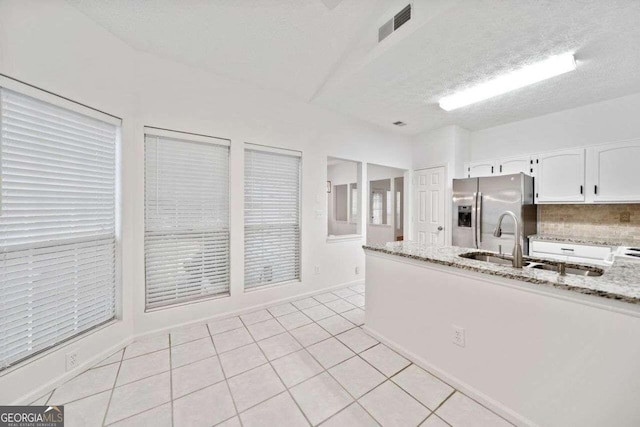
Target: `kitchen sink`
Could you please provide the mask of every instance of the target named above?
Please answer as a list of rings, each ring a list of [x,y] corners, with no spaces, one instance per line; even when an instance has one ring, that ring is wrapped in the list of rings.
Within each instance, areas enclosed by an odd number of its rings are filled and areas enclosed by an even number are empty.
[[[463,258],[481,261],[503,266],[512,266],[512,257],[508,255],[502,255],[479,252],[471,252],[458,255]],[[565,274],[572,275],[598,277],[605,273],[602,269],[595,267],[571,264],[565,266]],[[554,272],[558,272],[559,268],[560,262],[556,262],[539,259],[525,258],[523,264],[523,269],[540,269]]]
[[[505,255],[493,255],[480,252],[475,252],[473,253],[467,253],[459,255],[461,257],[490,263],[499,265],[512,266],[512,257]],[[527,267],[530,263],[526,261],[523,263],[523,267]]]
[[[598,277],[603,274],[603,270],[593,267],[581,266],[573,265],[571,266],[566,266],[565,271],[567,275],[574,275],[587,276]],[[558,266],[550,263],[532,263],[526,268],[539,269],[558,272]]]

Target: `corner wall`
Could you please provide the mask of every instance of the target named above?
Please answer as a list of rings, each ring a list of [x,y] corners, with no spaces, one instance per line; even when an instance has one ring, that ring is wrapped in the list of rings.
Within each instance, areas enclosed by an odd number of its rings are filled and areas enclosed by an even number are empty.
[[[284,96],[224,79],[210,73],[135,51],[62,0],[0,2],[0,73],[123,118],[122,139],[122,320],[0,373],[0,404],[28,403],[38,397],[40,392],[77,373],[133,337],[289,298],[365,278],[354,273],[356,265],[364,272],[364,257],[360,241],[326,243],[326,157],[330,156],[409,169],[411,165],[411,149],[408,139],[361,122]],[[143,129],[146,125],[216,136],[231,139],[231,296],[147,313],[144,309],[144,158]],[[244,141],[302,151],[302,282],[245,293],[243,289],[244,226],[243,217]],[[78,351],[82,367],[65,373],[65,355],[70,349]],[[313,275],[315,265],[320,266],[320,275]]]

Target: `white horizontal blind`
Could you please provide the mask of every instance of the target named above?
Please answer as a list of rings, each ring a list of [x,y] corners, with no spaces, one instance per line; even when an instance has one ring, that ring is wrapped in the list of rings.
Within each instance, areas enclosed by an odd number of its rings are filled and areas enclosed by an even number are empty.
[[[263,151],[256,149],[245,149],[245,202],[244,206],[245,228],[245,289],[249,290],[281,282],[300,279],[300,178],[301,160],[299,156]]]
[[[116,279],[115,231],[116,147],[119,131],[117,126],[1,87],[0,177],[1,181],[0,226],[0,370],[115,317]]]
[[[148,309],[229,293],[230,268],[229,261],[229,147],[225,145],[159,136],[147,133],[145,140],[145,219],[146,305]]]

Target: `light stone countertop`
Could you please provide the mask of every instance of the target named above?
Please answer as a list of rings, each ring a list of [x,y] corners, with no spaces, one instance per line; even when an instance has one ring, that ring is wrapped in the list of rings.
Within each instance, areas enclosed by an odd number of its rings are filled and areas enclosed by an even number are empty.
[[[537,269],[516,269],[512,267],[460,257],[458,255],[470,252],[492,253],[488,251],[450,246],[440,247],[430,247],[411,241],[405,241],[374,245],[366,245],[362,247],[367,251],[373,251],[427,262],[531,283],[573,291],[583,294],[600,296],[604,298],[623,301],[634,304],[640,304],[640,262],[617,258],[611,267],[596,267],[604,271],[604,275],[597,277],[582,276],[572,275],[560,276],[557,272]],[[567,263],[568,268],[572,265]]]
[[[548,234],[538,234],[527,237],[531,241],[539,241],[558,242],[579,244],[601,246],[640,246],[640,242],[636,240],[628,240],[616,238],[608,239],[593,237],[575,237],[558,235]]]

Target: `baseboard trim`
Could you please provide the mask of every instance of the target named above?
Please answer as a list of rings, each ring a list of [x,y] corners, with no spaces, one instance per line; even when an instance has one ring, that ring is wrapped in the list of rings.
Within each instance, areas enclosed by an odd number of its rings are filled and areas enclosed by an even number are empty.
[[[428,371],[436,376],[443,381],[494,412],[501,417],[514,424],[520,426],[538,426],[534,422],[526,418],[485,394],[481,392],[472,386],[456,377],[451,375],[429,362],[368,327],[365,325],[361,326],[367,333],[411,361],[416,365]]]
[[[315,290],[283,298],[277,299],[243,308],[222,313],[213,316],[209,316],[170,326],[157,329],[133,336],[134,340],[153,336],[171,331],[171,330],[196,324],[205,323],[232,316],[236,316],[248,313],[276,305],[298,300],[304,298],[329,292],[341,288],[360,285],[365,283],[364,279],[331,286],[319,290]]]
[[[12,405],[27,405],[43,396],[46,393],[58,387],[69,380],[92,368],[97,363],[105,359],[128,345],[133,341],[133,337],[129,337],[110,347],[102,351],[89,359],[72,371],[67,372],[43,385],[27,395],[23,396],[12,403]]]
[[[11,405],[26,405],[41,397],[47,392],[58,387],[69,380],[91,368],[96,364],[136,340],[168,332],[177,328],[208,322],[219,319],[243,314],[266,308],[278,304],[282,304],[308,297],[321,294],[346,287],[361,285],[365,283],[364,279],[331,286],[318,290],[318,289],[288,297],[274,300],[244,308],[227,312],[182,323],[161,328],[144,333],[130,336],[116,344],[90,358],[77,368],[72,371],[67,372],[39,387],[34,391],[15,400]]]

